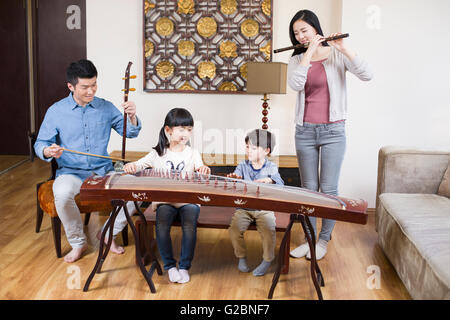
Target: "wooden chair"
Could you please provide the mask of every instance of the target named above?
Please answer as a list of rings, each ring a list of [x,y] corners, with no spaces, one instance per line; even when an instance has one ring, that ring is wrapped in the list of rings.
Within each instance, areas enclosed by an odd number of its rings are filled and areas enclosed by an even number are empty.
[[[36,226],[36,234],[40,231],[44,212],[48,214],[51,218],[54,243],[58,259],[62,256],[61,251],[61,222],[57,214],[54,202],[53,187],[57,167],[57,163],[54,158],[51,163],[52,167],[52,175],[48,180],[37,184],[36,187],[37,205]],[[84,225],[87,226],[92,212],[112,212],[111,202],[107,201],[98,202],[86,201],[81,202],[78,194],[75,198],[76,203],[80,211],[80,213],[85,214],[85,218]],[[122,238],[124,246],[128,245],[128,224],[122,231]]]

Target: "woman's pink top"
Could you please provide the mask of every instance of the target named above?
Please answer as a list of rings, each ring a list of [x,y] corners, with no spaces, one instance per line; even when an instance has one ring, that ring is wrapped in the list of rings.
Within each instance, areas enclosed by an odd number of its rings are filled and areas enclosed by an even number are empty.
[[[322,62],[326,60],[326,59],[318,61],[312,61],[307,76],[307,80],[305,84],[305,105],[304,122],[315,123],[329,123],[329,114],[330,98],[326,73]]]

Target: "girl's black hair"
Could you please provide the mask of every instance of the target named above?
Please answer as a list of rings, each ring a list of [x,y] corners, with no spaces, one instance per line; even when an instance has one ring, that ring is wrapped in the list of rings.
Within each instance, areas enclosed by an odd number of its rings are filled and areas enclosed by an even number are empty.
[[[154,148],[157,152],[159,156],[163,156],[167,148],[169,147],[170,143],[166,136],[165,131],[166,126],[171,127],[169,128],[180,126],[189,126],[194,127],[194,121],[192,116],[189,111],[183,108],[174,108],[169,111],[165,118],[164,124],[160,131],[158,143]]]
[[[312,26],[316,31],[319,35],[324,36],[320,24],[319,20],[315,13],[309,10],[300,10],[295,14],[290,23],[289,28],[289,32],[290,40],[294,46],[300,43],[296,40],[293,28],[294,23],[299,20],[302,20]],[[307,49],[306,47],[302,47],[294,50],[292,56],[294,56],[305,52]],[[322,46],[328,46],[327,42],[322,42]]]

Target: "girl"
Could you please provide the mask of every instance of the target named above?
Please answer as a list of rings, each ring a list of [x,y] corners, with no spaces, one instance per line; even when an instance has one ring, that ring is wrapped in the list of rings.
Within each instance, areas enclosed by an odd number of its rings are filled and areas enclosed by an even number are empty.
[[[325,42],[318,18],[314,13],[308,10],[300,10],[291,20],[289,29],[291,41],[293,45],[301,43],[308,46],[295,50],[288,64],[288,82],[291,88],[298,92],[297,96],[295,116],[296,127],[295,142],[302,187],[332,195],[337,195],[338,180],[346,146],[345,121],[347,117],[346,71],[350,71],[361,80],[368,81],[373,77],[366,62],[358,56],[345,44],[343,39]],[[335,221],[327,219],[322,219],[322,225],[315,251],[318,261],[325,256]],[[308,244],[304,243],[291,252],[291,256],[296,257],[310,256]],[[316,218],[310,217],[311,223],[316,235]]]
[[[164,264],[164,269],[167,270],[170,282],[187,283],[190,279],[188,271],[191,266],[196,242],[196,235],[197,221],[200,209],[196,204],[152,202],[152,207],[156,212],[156,237],[158,248]],[[189,173],[196,171],[202,174],[210,174],[210,168],[204,165],[200,153],[189,146],[189,140],[192,134],[194,121],[188,110],[181,108],[173,108],[167,115],[163,126],[160,131],[158,143],[149,154],[135,162],[129,163],[124,166],[124,172],[133,174],[146,168],[177,170]],[[182,239],[179,266],[179,271],[176,266],[176,261],[173,257],[172,243],[170,235],[171,226],[176,218],[181,219],[182,231]]]

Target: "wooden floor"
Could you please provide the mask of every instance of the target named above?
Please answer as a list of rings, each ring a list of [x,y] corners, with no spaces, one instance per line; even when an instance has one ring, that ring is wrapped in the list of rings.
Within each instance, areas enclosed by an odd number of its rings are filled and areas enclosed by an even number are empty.
[[[27,154],[27,156],[21,155],[0,155],[0,173],[30,158]]]
[[[195,257],[190,271],[191,281],[186,284],[173,284],[168,281],[167,274],[153,276],[157,293],[151,294],[146,283],[134,262],[134,241],[130,231],[130,243],[123,255],[110,254],[104,264],[102,273],[96,275],[88,292],[81,291],[85,282],[96,261],[98,244],[94,236],[107,217],[94,215],[85,231],[89,240],[89,249],[82,259],[73,264],[67,264],[61,259],[56,258],[49,218],[45,215],[40,233],[35,233],[35,184],[49,177],[49,164],[37,159],[33,163],[28,162],[0,176],[0,299],[145,299],[149,300],[166,299],[218,299],[266,299],[274,271],[274,264],[264,277],[255,277],[250,273],[239,273],[227,231],[214,229],[199,229]],[[377,235],[374,229],[374,218],[371,214],[367,226],[338,222],[333,233],[333,238],[328,247],[328,254],[319,264],[325,279],[325,285],[322,289],[324,299],[411,299],[407,291],[377,243]],[[273,300],[310,299],[317,298],[310,276],[309,262],[304,259],[291,259],[289,275],[281,275]],[[250,267],[255,267],[260,261],[262,252],[258,233],[250,230],[246,235]],[[367,283],[375,283],[369,279],[374,265],[380,268],[380,289],[370,288]],[[175,253],[178,258],[181,237],[179,227],[172,230]],[[299,225],[294,225],[292,247],[298,245],[303,236]],[[66,254],[70,249],[63,232],[62,251]],[[277,248],[281,241],[282,233],[277,233]]]

